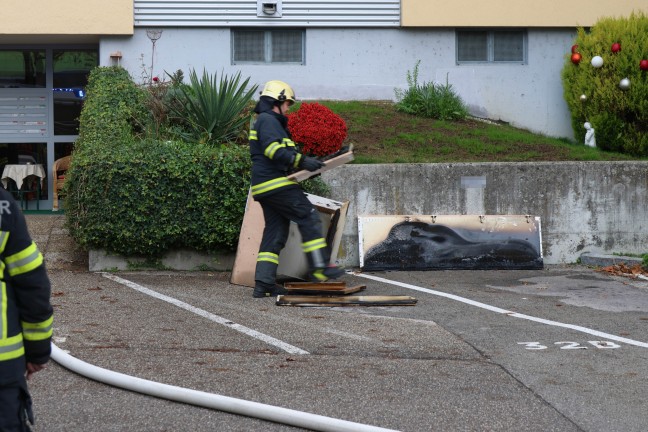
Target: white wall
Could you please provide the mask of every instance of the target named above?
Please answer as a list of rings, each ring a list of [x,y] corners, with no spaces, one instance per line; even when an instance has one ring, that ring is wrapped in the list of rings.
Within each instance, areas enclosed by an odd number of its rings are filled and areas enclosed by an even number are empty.
[[[421,59],[419,81],[445,82],[447,78],[475,115],[508,122],[516,126],[558,137],[573,137],[568,110],[563,98],[560,73],[574,36],[572,30],[546,30],[530,29],[528,35],[528,64],[492,65],[455,65],[455,31],[451,29],[308,29],[306,35],[306,65],[231,65],[229,28],[194,29],[175,29],[167,28],[156,44],[154,75],[164,77],[164,71],[171,72],[182,69],[187,75],[191,67],[201,73],[204,67],[208,72],[232,74],[238,71],[261,86],[267,80],[278,79],[291,83],[299,99],[394,100],[394,88],[407,88],[406,75]],[[138,82],[142,74],[142,54],[145,68],[151,65],[151,44],[144,29],[137,28],[133,37],[103,37],[100,45],[101,65],[111,65],[110,52],[121,51],[123,56],[121,63]]]

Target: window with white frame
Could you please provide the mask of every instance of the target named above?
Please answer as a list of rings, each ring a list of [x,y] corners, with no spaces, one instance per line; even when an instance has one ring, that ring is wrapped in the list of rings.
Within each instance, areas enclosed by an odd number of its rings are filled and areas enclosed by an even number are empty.
[[[251,63],[255,64],[272,63],[281,63],[304,64],[304,44],[305,30],[283,29],[274,29],[272,30],[232,30],[232,64],[238,64]]]
[[[499,63],[526,63],[527,57],[527,36],[526,31],[520,30],[457,30],[456,35],[456,53],[457,63],[472,63],[476,62]]]

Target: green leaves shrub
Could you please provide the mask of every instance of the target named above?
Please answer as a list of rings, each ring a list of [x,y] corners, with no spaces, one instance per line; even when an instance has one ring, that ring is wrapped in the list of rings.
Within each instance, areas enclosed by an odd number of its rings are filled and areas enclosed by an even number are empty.
[[[616,151],[638,156],[648,156],[648,71],[641,70],[639,66],[641,60],[648,59],[648,16],[642,13],[634,13],[626,18],[602,18],[589,31],[579,27],[574,43],[582,57],[580,63],[576,64],[571,61],[572,52],[566,53],[565,64],[561,73],[564,91],[564,97],[570,110],[573,130],[578,141],[582,143],[585,135],[584,122],[589,121],[595,130],[597,146],[603,150]],[[602,67],[596,68],[591,65],[591,59],[596,56],[601,56],[604,62]],[[630,89],[622,90],[619,85],[623,78],[630,79]],[[614,53],[611,49],[614,43],[621,44],[621,51]]]
[[[240,146],[214,148],[206,145],[180,142],[159,142],[146,140],[117,143],[112,146],[97,146],[92,153],[86,152],[74,155],[74,167],[69,178],[70,185],[66,210],[70,232],[81,245],[89,249],[101,249],[124,255],[158,256],[171,249],[188,248],[205,251],[233,250],[237,243],[249,187],[250,162],[247,150]]]
[[[249,188],[250,162],[247,147],[232,145],[213,145],[139,138],[138,128],[150,114],[146,108],[146,96],[123,69],[99,67],[91,73],[87,99],[81,116],[80,137],[75,146],[71,167],[67,174],[66,225],[76,242],[87,249],[103,249],[108,252],[131,256],[137,255],[156,257],[171,249],[190,248],[203,251],[234,250],[237,243]]]
[[[407,71],[407,77],[408,87],[406,90],[398,89],[395,90],[397,101],[396,106],[396,110],[417,116],[429,118],[435,118],[443,120],[458,120],[465,119],[468,115],[468,111],[463,101],[460,96],[456,94],[451,84],[446,81],[445,85],[432,82],[424,82],[420,85],[418,82],[420,59],[415,66],[413,72]]]
[[[75,145],[75,150],[84,146],[85,142],[92,143],[102,142],[107,144],[127,139],[140,130],[141,119],[147,116],[146,103],[147,97],[146,92],[135,84],[126,70],[120,67],[99,67],[92,70],[89,76],[86,91],[88,95],[80,116],[80,133]]]

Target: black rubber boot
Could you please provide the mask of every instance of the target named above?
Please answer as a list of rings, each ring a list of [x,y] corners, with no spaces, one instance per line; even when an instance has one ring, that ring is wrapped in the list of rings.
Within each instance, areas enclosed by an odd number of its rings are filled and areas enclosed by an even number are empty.
[[[253,294],[254,298],[274,297],[278,295],[287,294],[287,290],[276,283],[276,275],[278,264],[273,262],[263,261],[257,261],[255,276],[255,288]]]
[[[253,297],[258,298],[275,297],[278,295],[283,295],[289,292],[283,287],[279,285],[270,286],[270,287],[265,285],[257,283],[253,292]]]

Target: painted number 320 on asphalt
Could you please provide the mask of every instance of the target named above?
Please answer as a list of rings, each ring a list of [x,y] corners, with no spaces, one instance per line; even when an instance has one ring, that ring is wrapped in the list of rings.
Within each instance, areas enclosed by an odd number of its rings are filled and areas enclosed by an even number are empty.
[[[565,341],[561,341],[559,342],[554,342],[554,344],[565,350],[582,349],[588,349],[588,347],[577,342]],[[588,341],[588,343],[595,347],[599,349],[614,349],[622,347],[614,342],[607,341]],[[524,345],[526,350],[541,350],[548,349],[549,347],[538,342],[518,342],[519,345]]]

